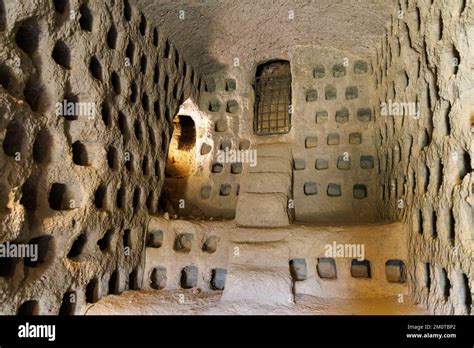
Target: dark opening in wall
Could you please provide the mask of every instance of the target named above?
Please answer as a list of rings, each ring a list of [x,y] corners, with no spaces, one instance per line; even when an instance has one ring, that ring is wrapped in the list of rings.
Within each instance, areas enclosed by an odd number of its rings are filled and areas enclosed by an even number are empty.
[[[111,81],[113,89],[115,94],[118,95],[121,93],[121,87],[120,78],[118,74],[114,71],[113,71],[111,75]]]
[[[99,297],[99,284],[97,278],[92,278],[94,279],[91,279],[86,287],[85,293],[86,295],[86,302],[89,303],[94,303],[98,301]]]
[[[123,244],[124,248],[132,248],[131,231],[130,229],[125,229],[123,235]]]
[[[110,169],[115,170],[117,169],[118,159],[118,153],[114,146],[109,146],[107,153],[107,162]]]
[[[169,79],[169,78],[167,74],[165,74],[163,85],[163,88],[167,94],[168,91]]]
[[[64,184],[58,183],[54,183],[51,185],[51,189],[49,192],[49,200],[48,198],[50,208],[52,209],[57,210],[66,210],[70,209],[69,206],[67,190],[67,186]]]
[[[108,289],[108,293],[111,294],[118,294],[120,289],[119,290],[120,284],[120,279],[119,275],[118,270],[115,270],[111,275],[109,279]]]
[[[147,112],[149,111],[149,100],[148,95],[144,92],[141,99],[142,105],[144,111]]]
[[[153,191],[150,191],[148,194],[146,201],[146,206],[150,214],[154,214],[156,209],[154,204],[155,202],[155,197]]]
[[[164,58],[169,58],[170,54],[170,50],[171,50],[170,44],[168,39],[167,38],[165,43],[164,50],[164,54],[163,52]]]
[[[110,108],[109,104],[105,101],[102,104],[101,112],[102,118],[103,121],[106,126],[109,127],[112,125],[112,120]]]
[[[129,289],[132,290],[137,290],[139,289],[138,272],[137,270],[133,270],[129,275]]]
[[[53,4],[56,12],[57,12],[60,14],[64,14],[68,5],[68,1],[66,0],[53,0]]]
[[[154,165],[155,171],[155,175],[156,177],[160,177],[161,173],[161,169],[159,160],[156,160],[155,163],[155,167]]]
[[[76,306],[76,301],[77,301],[76,297],[76,293],[73,291],[67,291],[63,296],[62,303],[58,314],[61,315],[74,315]]]
[[[258,65],[256,72],[254,86],[255,91],[254,120],[254,132],[258,135],[282,134],[290,132],[291,127],[291,116],[290,112],[291,100],[291,71],[289,61],[277,60]]]
[[[158,35],[158,31],[155,26],[155,28],[153,30],[153,45],[156,47],[158,47],[158,42],[159,38]]]
[[[46,129],[41,129],[38,133],[33,144],[32,154],[33,156],[33,160],[38,163],[49,163],[51,160],[51,156],[53,144],[53,139],[51,133]]]
[[[441,294],[443,297],[445,301],[447,301],[450,295],[451,284],[447,274],[447,271],[443,268],[439,270],[440,280],[439,278],[439,283]]]
[[[425,264],[424,262],[424,280],[426,288],[427,288],[429,292],[431,288],[431,268],[430,263],[426,262]]]
[[[155,148],[157,144],[156,143],[155,134],[153,129],[154,128],[148,125],[146,128],[148,128],[148,139],[151,146],[151,148]]]
[[[10,85],[12,78],[12,73],[9,67],[3,64],[0,64],[0,84],[6,91],[10,86]]]
[[[75,141],[72,145],[73,162],[77,165],[84,166],[90,166],[92,162],[87,149],[86,146],[79,141]]]
[[[139,30],[142,36],[145,36],[146,32],[147,23],[146,18],[143,13],[141,13],[141,17],[139,25]]]
[[[79,23],[82,29],[90,32],[92,31],[93,23],[93,18],[92,13],[88,6],[86,4],[82,4],[79,9],[80,13],[81,17],[80,15]]]
[[[134,191],[132,202],[132,206],[134,211],[136,211],[140,208],[141,202],[141,191],[139,187],[136,187]]]
[[[194,168],[195,156],[194,152],[196,139],[196,131],[195,124],[192,117],[184,115],[178,115],[173,119],[174,128],[172,137],[169,148],[166,167],[165,171],[167,176],[178,177],[184,177],[191,174]]]
[[[94,56],[93,56],[90,61],[89,68],[91,73],[94,78],[100,81],[102,81],[102,68],[100,63],[98,59]]]
[[[141,124],[139,120],[137,118],[134,123],[134,132],[136,139],[140,142],[142,142],[143,138],[143,132]]]
[[[35,300],[30,300],[22,303],[19,307],[17,311],[17,315],[24,316],[38,315],[39,313],[39,306],[37,301]]]
[[[415,227],[417,232],[421,235],[423,234],[423,215],[420,209],[415,209]]]
[[[6,134],[2,145],[4,153],[8,156],[15,157],[19,154],[20,156],[24,155],[25,142],[27,141],[27,136],[25,130],[23,126],[18,120],[13,120],[8,123],[6,130]]]
[[[87,234],[83,231],[76,239],[73,243],[67,255],[67,257],[71,259],[75,259],[80,256],[87,242]]]
[[[107,44],[110,49],[115,49],[116,47],[117,40],[118,34],[117,30],[114,24],[112,23],[110,28],[107,34],[107,36],[106,40]]]
[[[0,0],[0,31],[4,31],[6,27],[6,13],[5,6],[3,0]]]
[[[179,69],[179,65],[180,59],[179,53],[175,47],[174,52],[174,56],[175,58],[174,63],[177,70]]]
[[[130,88],[131,90],[130,97],[130,101],[133,103],[135,103],[137,99],[138,91],[138,89],[136,83],[133,81]]]
[[[79,97],[71,92],[71,88],[68,84],[64,93],[64,100],[68,106],[71,102],[73,104],[79,103]],[[75,111],[71,114],[67,113],[63,115],[62,115],[66,121],[74,121],[78,119],[79,117],[78,113]]]
[[[51,55],[54,61],[59,65],[68,70],[72,69],[71,68],[71,59],[70,50],[68,46],[61,40],[60,40],[56,42]]]
[[[117,208],[121,209],[125,207],[126,193],[125,187],[121,186],[117,192],[116,201]]]
[[[36,177],[32,176],[33,177],[28,178],[22,186],[20,204],[22,204],[28,212],[32,212],[36,210],[37,206],[37,183],[38,179]]]
[[[466,274],[462,273],[460,276],[460,299],[462,304],[464,304],[468,315],[472,314],[471,313],[472,307],[472,298],[471,291],[469,285],[469,280]]]
[[[53,237],[48,235],[49,236],[42,236],[31,239],[27,244],[36,246],[37,250],[37,254],[35,259],[29,258],[24,258],[24,265],[28,267],[37,267],[47,262],[49,255],[53,253]]]
[[[100,185],[95,192],[94,199],[94,203],[96,207],[96,208],[101,209],[105,207],[105,201],[107,190],[106,186],[104,185]]]
[[[134,44],[130,39],[126,49],[125,54],[128,59],[129,59],[131,65],[132,63],[133,65],[134,57],[135,46]]]
[[[471,159],[471,158],[468,152],[464,151],[463,151],[459,159],[458,158],[459,168],[459,177],[460,181],[462,181],[466,175],[472,172]]]
[[[438,235],[437,230],[437,221],[438,223],[437,215],[435,210],[434,209],[431,213],[430,219],[431,235],[433,238],[437,238]]]
[[[124,18],[128,21],[130,21],[132,16],[132,9],[128,1],[129,0],[124,0],[123,3],[123,12]]]
[[[371,278],[371,266],[369,261],[367,260],[363,260],[353,259],[351,262],[351,276],[357,278]]]
[[[455,242],[455,220],[453,212],[450,208],[449,211],[445,214],[446,222],[446,228],[448,232],[448,239],[451,245],[454,246]]]
[[[142,172],[144,176],[148,176],[149,174],[149,172],[148,157],[146,156],[145,155],[142,161]]]
[[[38,48],[39,44],[39,40],[41,35],[41,31],[37,22],[36,18],[28,18],[21,22],[16,32],[15,41],[19,48],[23,50],[27,55],[31,57],[35,52]]]
[[[127,118],[120,110],[118,113],[118,123],[120,132],[124,137],[124,141],[127,141],[129,138],[129,128]]]
[[[109,247],[114,233],[112,229],[110,229],[106,231],[102,238],[97,241],[97,245],[98,245],[100,250],[102,251],[106,251]]]

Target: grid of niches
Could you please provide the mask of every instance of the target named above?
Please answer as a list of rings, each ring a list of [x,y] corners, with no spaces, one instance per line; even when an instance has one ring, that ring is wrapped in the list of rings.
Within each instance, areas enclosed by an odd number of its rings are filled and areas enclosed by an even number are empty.
[[[238,130],[238,120],[242,112],[242,108],[237,101],[239,92],[236,79],[229,77],[222,79],[217,79],[212,76],[207,76],[203,81],[204,91],[201,95],[202,108],[210,114],[213,121],[213,137],[214,149],[209,144],[205,143],[201,146],[200,154],[203,156],[213,156],[210,163],[209,174],[210,181],[202,186],[199,195],[200,200],[216,200],[225,199],[223,203],[229,204],[227,197],[231,198],[239,195],[240,185],[240,177],[244,170],[246,163],[237,162],[231,163],[223,163],[219,158],[219,152],[224,151],[232,152],[243,150],[248,150],[250,146],[249,140],[236,137]],[[235,198],[233,203],[237,204]]]
[[[160,35],[157,28],[149,26],[145,17],[125,0],[113,6],[99,1],[65,1],[56,0],[32,9],[27,13],[16,13],[13,8],[7,8],[10,17],[1,25],[2,49],[14,52],[18,59],[6,60],[0,65],[2,93],[7,101],[2,110],[2,154],[7,174],[1,181],[1,213],[5,228],[1,234],[2,242],[36,244],[41,256],[37,261],[4,259],[0,265],[3,312],[58,312],[73,314],[84,303],[94,301],[105,294],[139,287],[143,246],[143,226],[148,212],[155,212],[163,178],[164,160],[170,132],[170,119],[186,96],[197,93],[198,76],[166,38]],[[92,103],[97,112],[91,116],[77,113],[57,115],[57,102],[67,104]],[[64,279],[48,288],[39,285],[39,279],[48,279],[59,272]],[[11,217],[19,208],[26,222],[24,227],[15,225]],[[73,281],[78,272],[90,274],[90,280],[83,276],[80,283]],[[64,267],[62,259],[67,264],[89,264],[85,267]],[[20,187],[20,193],[12,199],[12,187]],[[17,279],[27,274],[20,287]],[[47,21],[55,23],[52,29],[46,25]],[[71,293],[78,301],[71,303]],[[54,223],[40,224],[47,219]],[[46,303],[56,298],[58,303]]]
[[[307,196],[320,195],[331,197],[347,196],[350,189],[353,199],[364,199],[369,195],[370,175],[375,167],[374,158],[370,144],[372,138],[369,124],[373,123],[373,111],[364,85],[368,75],[369,65],[365,60],[356,60],[352,63],[318,64],[313,67],[313,85],[304,89],[304,98],[301,102],[304,106],[305,114],[312,118],[314,124],[301,140],[304,143],[299,145],[306,150],[300,151],[295,157],[293,170],[305,170],[306,177],[299,187],[294,188],[297,192]],[[350,171],[350,181],[340,174],[346,171]],[[352,182],[351,187],[347,186],[348,181]],[[321,177],[323,173],[325,178],[321,182]]]
[[[456,32],[463,32],[462,18],[467,18],[469,11],[465,3],[458,3],[449,11],[437,3],[427,7],[417,2],[409,3],[399,2],[399,12],[406,14],[401,18],[393,17],[375,58],[375,71],[373,76],[379,92],[379,103],[396,102],[400,101],[419,103],[419,115],[401,116],[397,115],[383,116],[377,109],[377,145],[380,164],[379,187],[379,209],[384,217],[407,222],[410,227],[410,253],[412,260],[409,270],[413,280],[409,285],[416,302],[422,303],[436,313],[469,314],[472,310],[472,299],[473,275],[471,258],[473,213],[472,198],[474,194],[472,172],[472,151],[467,144],[472,143],[472,119],[468,114],[473,112],[462,107],[468,103],[459,97],[466,88],[461,79],[470,69],[466,63],[471,55],[461,40],[457,40],[461,35],[449,36],[442,34],[449,30]],[[453,90],[460,91],[457,95],[452,94]]]

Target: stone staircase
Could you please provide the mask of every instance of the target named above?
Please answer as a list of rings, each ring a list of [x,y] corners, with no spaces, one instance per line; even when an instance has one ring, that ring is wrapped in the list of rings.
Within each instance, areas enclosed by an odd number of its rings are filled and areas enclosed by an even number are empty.
[[[237,204],[235,221],[238,226],[245,227],[281,227],[289,225],[290,220],[288,210],[288,199],[290,198],[292,185],[292,156],[290,147],[284,144],[267,144],[263,145],[258,145],[255,149],[257,152],[257,166],[248,168],[248,174],[243,177],[240,189],[239,198]]]

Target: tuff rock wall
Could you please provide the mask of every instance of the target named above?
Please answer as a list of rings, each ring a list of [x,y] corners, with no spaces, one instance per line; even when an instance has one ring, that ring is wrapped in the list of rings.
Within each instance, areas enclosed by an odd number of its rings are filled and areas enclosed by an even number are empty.
[[[269,208],[268,215],[277,215],[286,210],[298,221],[315,222],[330,222],[334,220],[348,222],[370,222],[376,220],[376,177],[378,165],[374,143],[374,82],[371,78],[371,65],[368,60],[339,50],[305,46],[292,48],[278,57],[268,57],[263,62],[274,59],[284,59],[290,62],[292,78],[292,103],[291,128],[288,134],[261,136],[256,135],[253,130],[255,94],[254,89],[255,75],[258,64],[262,62],[236,60],[233,65],[214,74],[205,76],[199,105],[185,105],[181,112],[192,117],[196,124],[197,143],[194,150],[196,161],[192,174],[185,178],[172,179],[173,212],[182,216],[188,215],[227,218],[234,217],[239,194],[246,193],[248,184],[242,185],[243,178],[251,175],[256,183],[252,189],[252,196],[284,193],[283,207],[277,213]],[[222,163],[219,159],[219,151],[224,150],[256,150],[257,168],[252,168],[249,163],[236,164]],[[274,158],[269,162],[265,146],[279,145],[283,152],[289,152],[289,158]],[[245,204],[259,204],[258,196]],[[290,208],[287,198],[294,200]],[[186,203],[180,206],[180,199]]]
[[[148,215],[156,211],[164,176],[164,163],[171,132],[171,121],[181,103],[188,97],[197,98],[200,77],[159,30],[147,21],[147,17],[126,1],[70,0],[2,1],[0,5],[0,152],[0,242],[18,245],[27,243],[38,245],[39,260],[8,258],[0,259],[0,310],[2,314],[28,313],[51,314],[80,314],[86,302],[93,302],[107,294],[140,287],[142,282],[145,243]],[[66,115],[58,113],[57,102],[90,106]]]
[[[409,245],[408,280],[410,291],[416,301],[438,314],[467,314],[472,312],[472,290],[474,286],[473,240],[474,236],[474,184],[472,172],[474,117],[474,73],[472,64],[474,53],[474,3],[470,1],[400,1],[398,12],[394,13],[373,63],[375,80],[379,103],[419,103],[419,114],[400,115],[395,107],[389,115],[381,115],[381,108],[377,108],[376,123],[377,130],[376,143],[380,165],[378,187],[378,210],[383,218],[407,222],[409,230]]]

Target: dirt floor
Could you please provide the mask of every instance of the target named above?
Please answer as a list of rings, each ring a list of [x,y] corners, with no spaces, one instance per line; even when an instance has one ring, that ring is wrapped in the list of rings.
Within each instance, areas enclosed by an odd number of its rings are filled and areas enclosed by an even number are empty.
[[[399,304],[396,297],[364,299],[348,299],[322,298],[306,295],[298,295],[295,304],[279,305],[262,304],[250,301],[220,301],[223,292],[201,292],[197,290],[143,290],[139,291],[128,291],[120,295],[110,295],[98,302],[89,306],[86,311],[86,315],[283,315],[373,315],[417,315],[428,314],[425,310],[409,304],[409,299],[405,296],[405,304]]]

